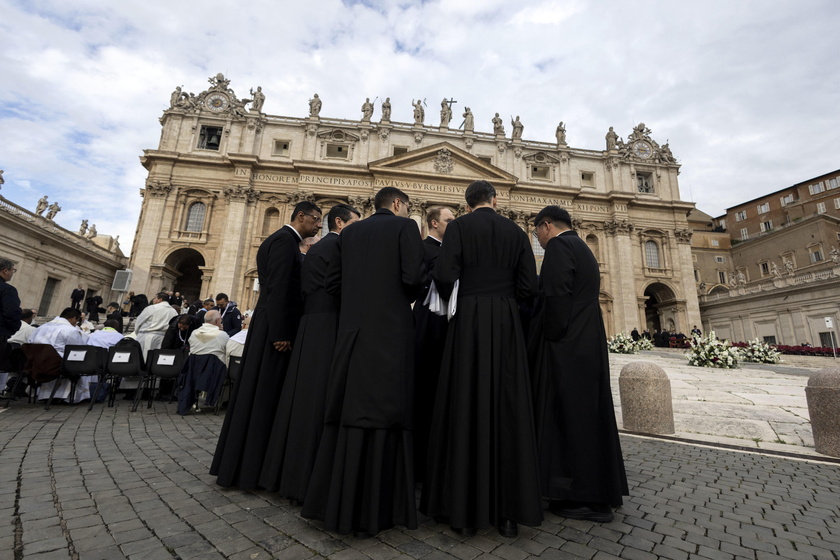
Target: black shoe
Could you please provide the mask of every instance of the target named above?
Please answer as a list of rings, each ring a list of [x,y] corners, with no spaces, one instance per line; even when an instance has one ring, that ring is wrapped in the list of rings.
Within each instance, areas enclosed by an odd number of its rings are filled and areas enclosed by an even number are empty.
[[[289,504],[294,507],[302,507],[303,504],[302,501],[298,500],[294,498],[290,498],[289,500]]]
[[[518,527],[517,523],[511,520],[507,519],[500,519],[497,528],[500,536],[508,538],[516,538],[518,535]]]
[[[586,520],[603,523],[607,523],[613,521],[613,514],[609,505],[604,504],[586,503],[554,500],[549,503],[549,510],[556,515],[570,519]]]
[[[363,531],[354,531],[354,537],[358,539],[368,539],[373,537],[374,535],[370,533]]]
[[[451,527],[451,530],[455,533],[462,536],[468,537],[472,537],[476,536],[477,532],[476,528],[461,528]]]

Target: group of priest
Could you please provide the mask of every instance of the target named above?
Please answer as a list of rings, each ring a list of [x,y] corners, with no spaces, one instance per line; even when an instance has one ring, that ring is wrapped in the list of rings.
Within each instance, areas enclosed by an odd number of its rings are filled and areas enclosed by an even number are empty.
[[[536,214],[534,235],[546,251],[539,279],[530,240],[518,225],[495,212],[496,192],[490,182],[476,181],[465,190],[468,212],[456,219],[448,208],[431,208],[427,214],[428,237],[422,241],[416,223],[408,217],[409,197],[397,188],[385,187],[374,198],[375,213],[362,221],[360,211],[343,203],[329,209],[329,232],[300,259],[299,243],[319,232],[322,210],[307,200],[296,204],[290,222],[263,241],[256,256],[260,293],[244,348],[242,372],[232,395],[210,471],[221,486],[274,491],[302,505],[302,516],[323,521],[326,529],[363,538],[395,525],[417,528],[416,484],[423,484],[419,511],[467,536],[492,525],[505,537],[516,537],[519,524],[540,525],[546,498],[551,511],[563,517],[607,522],[628,491],[609,383],[607,347],[599,304],[599,267],[589,248],[572,230],[568,211],[552,205]]]

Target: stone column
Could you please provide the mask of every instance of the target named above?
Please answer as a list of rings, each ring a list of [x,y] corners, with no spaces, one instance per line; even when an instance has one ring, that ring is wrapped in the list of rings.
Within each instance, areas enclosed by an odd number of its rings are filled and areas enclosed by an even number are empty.
[[[635,227],[625,219],[609,221],[605,223],[605,230],[608,236],[613,238],[614,251],[611,266],[612,287],[614,294],[614,311],[616,332],[631,332],[638,315],[637,272],[634,266],[634,256],[636,249],[630,236]]]
[[[417,223],[421,236],[424,230],[424,225],[427,203],[424,201],[420,201],[412,198],[409,203],[409,217]]]
[[[691,252],[691,245],[692,231],[687,228],[676,228],[674,232],[676,239],[676,258],[679,259],[679,269],[681,272],[681,277],[677,278],[682,285],[683,296],[685,301],[685,318],[688,322],[683,332],[688,332],[693,326],[701,324],[701,317],[699,307],[699,301],[696,294],[694,275],[694,265]],[[673,266],[673,270],[677,270],[677,266]]]
[[[203,300],[209,296],[215,297],[215,293],[212,290],[213,273],[215,268],[211,266],[198,266],[202,274],[201,278],[202,282],[199,294],[199,297]]]
[[[150,274],[158,245],[168,196],[172,188],[171,184],[151,180],[140,192],[144,200],[141,214],[141,218],[137,231],[137,237],[134,243],[131,261],[129,267],[133,272],[130,290],[138,294],[150,292]],[[158,285],[153,289],[159,289]]]
[[[213,292],[224,292],[230,294],[231,300],[235,301],[240,293],[243,273],[241,261],[247,239],[247,228],[243,227],[247,220],[247,210],[249,205],[253,205],[261,194],[249,185],[235,185],[224,189],[224,193],[227,199],[227,211],[217,259],[214,265],[216,272],[214,280],[211,285]],[[206,288],[202,283],[202,289]]]

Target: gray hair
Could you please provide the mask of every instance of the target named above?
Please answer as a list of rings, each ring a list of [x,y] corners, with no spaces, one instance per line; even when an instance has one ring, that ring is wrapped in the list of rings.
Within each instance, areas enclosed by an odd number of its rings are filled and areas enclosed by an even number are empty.
[[[13,261],[9,259],[2,257],[0,257],[0,271],[10,270],[13,269],[16,263]]]
[[[205,313],[204,318],[204,323],[214,324],[218,321],[221,321],[221,313],[217,310],[210,310]]]

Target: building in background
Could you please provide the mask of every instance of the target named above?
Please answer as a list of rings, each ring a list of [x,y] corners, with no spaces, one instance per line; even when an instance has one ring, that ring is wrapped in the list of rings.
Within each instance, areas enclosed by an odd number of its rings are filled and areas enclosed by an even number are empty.
[[[633,327],[688,332],[700,319],[690,248],[692,232],[686,219],[694,204],[679,200],[678,165],[667,144],[659,145],[644,124],[637,125],[624,141],[610,128],[602,151],[574,148],[567,145],[565,124],[560,122],[552,142],[524,140],[521,123],[512,124],[509,137],[499,119],[491,133],[476,131],[476,119],[490,127],[491,115],[477,115],[444,99],[439,115],[429,116],[421,101],[413,102],[414,123],[391,122],[391,98],[374,105],[366,101],[357,120],[322,117],[322,104],[330,105],[315,94],[309,101],[308,114],[302,117],[270,116],[262,112],[265,95],[259,87],[250,99],[239,99],[222,73],[210,78],[210,87],[197,95],[176,88],[161,118],[162,132],[158,148],[144,151],[141,162],[148,171],[139,221],[132,249],[133,291],[151,293],[164,288],[180,291],[189,300],[223,291],[245,308],[254,307],[257,295],[255,256],[261,241],[289,220],[292,207],[302,199],[312,200],[325,210],[339,202],[351,203],[368,216],[372,211],[372,196],[383,186],[397,186],[411,197],[410,215],[424,231],[426,209],[436,205],[446,205],[458,215],[465,211],[463,194],[470,181],[489,180],[498,190],[498,210],[530,234],[532,217],[548,203],[567,207],[574,219],[576,228],[598,257],[602,275],[601,304],[608,332],[629,332]],[[458,128],[451,123],[453,110],[464,116]],[[543,251],[533,241],[538,263]]]
[[[0,196],[0,255],[15,260],[17,271],[11,283],[18,289],[22,307],[37,309],[39,315],[51,319],[71,304],[71,293],[80,283],[85,290],[85,297],[100,295],[107,302],[120,298],[122,294],[110,291],[117,271],[125,269],[128,260],[120,250],[118,240],[108,235],[102,235],[88,229],[86,222],[79,232],[72,232],[57,225],[52,219],[56,213],[43,215],[45,208],[37,207],[35,212],[27,210]]]
[[[836,346],[840,303],[840,170],[838,170],[771,193],[728,209],[725,215],[714,219],[708,232],[694,232],[693,247],[704,330],[713,330],[722,337],[742,342],[757,338],[773,343],[788,345]],[[699,241],[708,237],[708,244],[719,242],[714,249]]]

